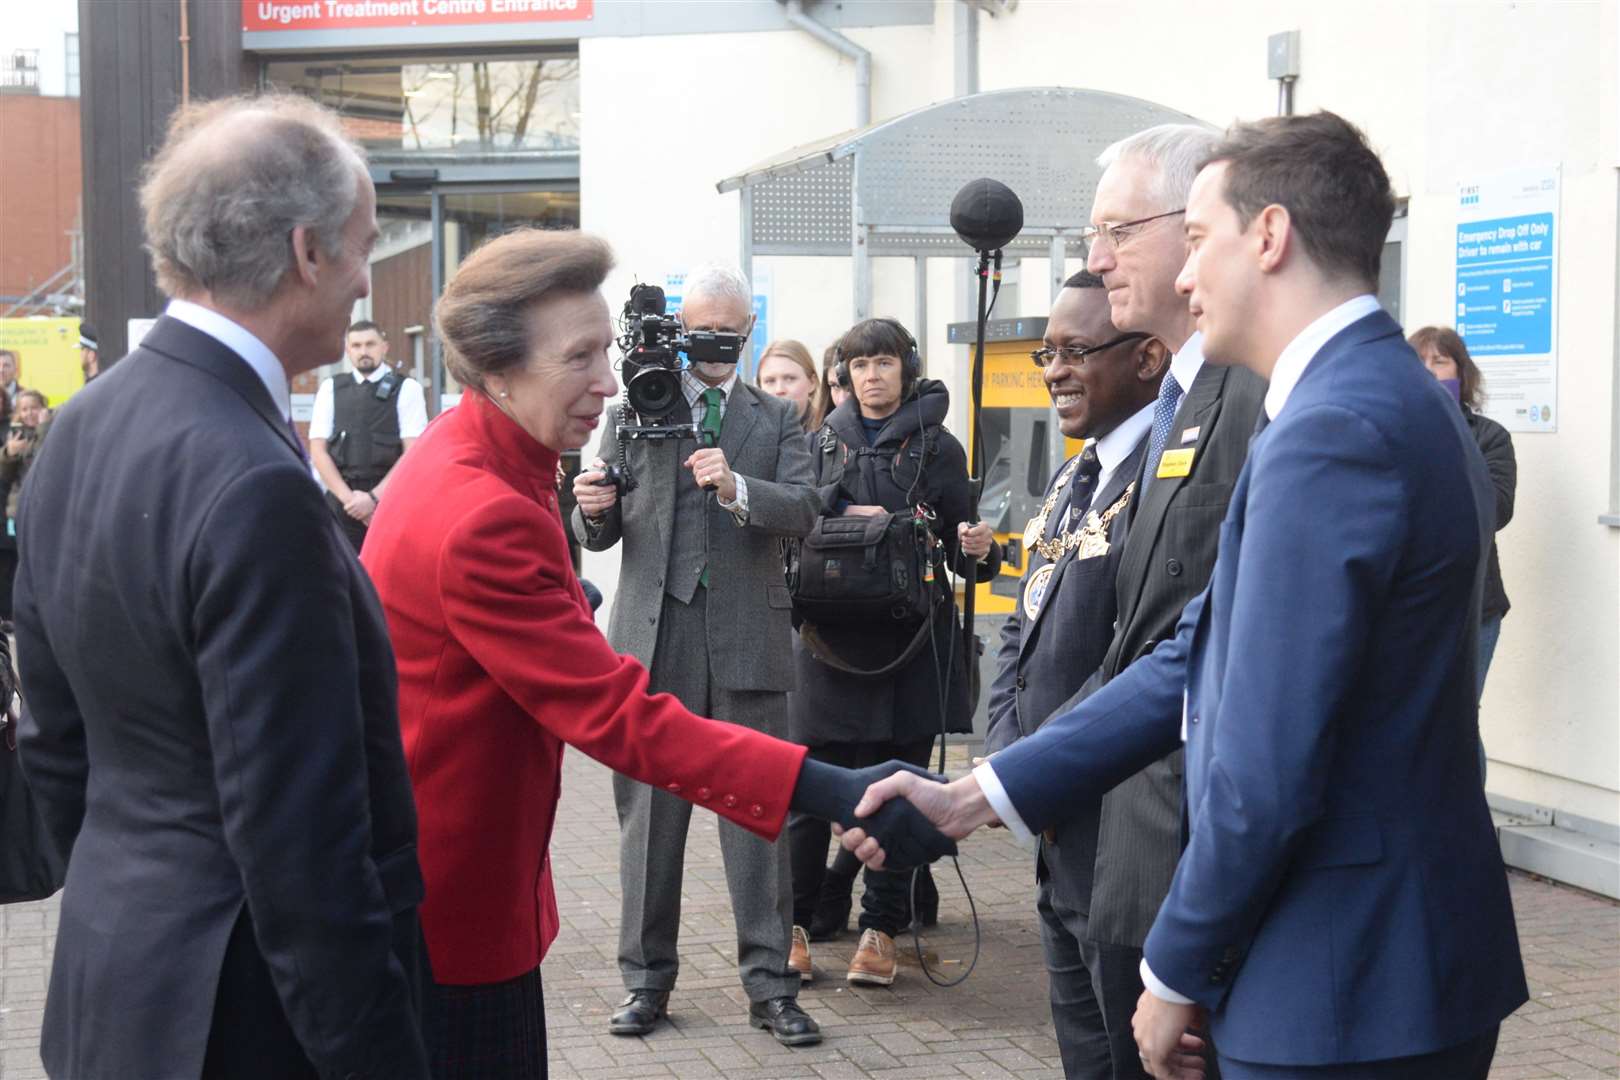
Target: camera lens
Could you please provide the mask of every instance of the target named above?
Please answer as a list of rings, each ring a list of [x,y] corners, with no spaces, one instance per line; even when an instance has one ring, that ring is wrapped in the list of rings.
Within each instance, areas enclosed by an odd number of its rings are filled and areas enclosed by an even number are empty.
[[[636,373],[629,381],[626,387],[626,398],[632,409],[645,417],[661,418],[673,410],[680,398],[680,383],[678,374],[666,368],[646,368]]]

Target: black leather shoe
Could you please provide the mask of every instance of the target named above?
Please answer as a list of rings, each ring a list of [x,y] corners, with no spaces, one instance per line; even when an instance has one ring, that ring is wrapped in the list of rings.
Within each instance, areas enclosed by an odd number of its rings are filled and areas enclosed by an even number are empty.
[[[776,1040],[786,1046],[809,1045],[819,1043],[822,1038],[819,1025],[802,1010],[793,997],[780,997],[761,1002],[751,1003],[749,1011],[750,1026],[761,1029],[769,1029]]]
[[[617,1035],[646,1035],[652,1031],[660,1018],[667,1016],[669,992],[645,989],[632,991],[610,1018],[608,1031]]]

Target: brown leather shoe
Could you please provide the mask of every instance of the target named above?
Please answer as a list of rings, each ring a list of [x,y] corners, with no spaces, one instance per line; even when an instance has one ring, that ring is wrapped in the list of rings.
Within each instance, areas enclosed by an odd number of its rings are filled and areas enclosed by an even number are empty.
[[[867,929],[862,934],[855,954],[851,961],[846,977],[847,981],[854,984],[889,986],[895,982],[897,962],[894,940],[889,935],[875,929]]]
[[[813,974],[807,931],[802,927],[795,925],[792,929],[792,943],[788,963],[789,970],[798,972],[802,983],[812,982]]]

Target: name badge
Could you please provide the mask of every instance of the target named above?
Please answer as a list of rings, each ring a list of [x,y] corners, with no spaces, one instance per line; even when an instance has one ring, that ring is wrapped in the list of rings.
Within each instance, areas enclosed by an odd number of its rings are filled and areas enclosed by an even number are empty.
[[[1176,478],[1189,476],[1192,467],[1196,450],[1192,448],[1183,449],[1165,450],[1162,454],[1155,478]]]

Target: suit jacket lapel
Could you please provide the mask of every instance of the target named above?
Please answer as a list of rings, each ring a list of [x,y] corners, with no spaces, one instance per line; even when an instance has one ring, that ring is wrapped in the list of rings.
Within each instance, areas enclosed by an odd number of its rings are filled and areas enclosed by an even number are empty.
[[[1134,612],[1149,565],[1149,555],[1173,495],[1190,477],[1153,478],[1145,495],[1135,500],[1130,527],[1135,543],[1128,543],[1118,571],[1119,594],[1128,599],[1121,607],[1119,618],[1121,627],[1127,625]],[[1229,369],[1206,361],[1180,405],[1165,444],[1165,450],[1184,449],[1182,438],[1187,429],[1199,428],[1194,447],[1194,470],[1214,427],[1221,394]],[[1143,470],[1147,465],[1144,452]]]
[[[246,404],[266,422],[302,463],[304,454],[263,383],[248,362],[220,341],[180,320],[164,314],[150,329],[141,344],[146,348],[211,375],[223,382],[244,399]]]
[[[742,457],[742,450],[756,422],[759,403],[754,390],[740,379],[734,385],[726,407],[718,444],[725,453],[728,464],[735,472]]]

